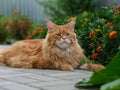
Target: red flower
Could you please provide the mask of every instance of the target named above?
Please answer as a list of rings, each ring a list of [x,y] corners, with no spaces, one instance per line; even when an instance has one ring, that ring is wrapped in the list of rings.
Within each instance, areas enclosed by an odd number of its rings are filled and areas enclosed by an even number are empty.
[[[31,39],[33,37],[29,35],[28,36],[27,34],[26,39]]]
[[[92,58],[93,60],[97,59],[99,54],[97,53],[93,53]]]

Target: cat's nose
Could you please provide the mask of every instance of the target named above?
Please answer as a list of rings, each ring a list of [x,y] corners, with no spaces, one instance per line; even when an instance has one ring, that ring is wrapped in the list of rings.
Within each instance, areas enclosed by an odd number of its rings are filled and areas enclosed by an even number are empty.
[[[63,40],[67,39],[65,38],[67,37],[62,37]]]
[[[64,36],[61,38],[64,40],[67,38]]]

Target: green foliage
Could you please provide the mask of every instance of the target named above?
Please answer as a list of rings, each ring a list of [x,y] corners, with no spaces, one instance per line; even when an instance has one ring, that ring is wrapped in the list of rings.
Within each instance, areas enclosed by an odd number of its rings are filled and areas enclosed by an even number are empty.
[[[80,45],[84,48],[86,56],[90,59],[95,61],[96,63],[100,63],[104,65],[107,65],[110,61],[110,60],[116,53],[119,49],[120,43],[119,41],[120,37],[120,26],[119,28],[120,23],[119,18],[120,18],[120,14],[115,15],[115,13],[118,13],[119,11],[119,10],[114,8],[110,8],[104,7],[99,11],[95,13],[84,12],[81,14],[77,16],[76,29],[77,37]]]
[[[1,43],[5,43],[5,42],[7,38],[7,34],[6,30],[5,30],[8,23],[8,21],[3,19],[8,18],[1,15],[0,18],[0,45]]]
[[[103,84],[100,90],[120,90],[120,79],[117,79],[113,81],[104,85]]]
[[[89,11],[91,12],[95,11],[95,7],[96,7],[99,1],[100,0],[42,0],[44,1],[38,0],[40,4],[44,6],[45,7],[45,11],[47,15],[51,16],[53,19],[56,19],[69,16],[74,16],[84,11]]]
[[[120,66],[119,67],[120,63],[120,50],[108,65],[106,68],[100,71],[98,71],[94,72],[90,79],[87,81],[84,80],[79,82],[74,86],[79,87],[80,87],[84,85],[84,87],[88,87],[91,86],[89,87],[93,86],[93,87],[98,85],[99,86],[103,84],[111,82],[114,83],[113,86],[110,87],[114,89],[109,89],[111,88],[107,89],[100,89],[103,90],[117,90],[114,88],[118,88],[118,87],[120,84],[119,80],[120,76],[120,74],[119,70]],[[108,88],[110,84],[106,85],[101,87],[104,88],[108,87],[106,88]],[[113,82],[111,81],[116,80],[118,81]]]

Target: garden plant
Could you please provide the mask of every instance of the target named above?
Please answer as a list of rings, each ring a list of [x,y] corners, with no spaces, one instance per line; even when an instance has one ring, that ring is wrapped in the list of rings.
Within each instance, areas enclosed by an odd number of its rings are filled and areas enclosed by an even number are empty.
[[[15,42],[15,41],[27,39],[33,39],[44,38],[46,34],[46,29],[43,29],[46,27],[42,26],[41,26],[35,23],[32,23],[30,19],[28,18],[30,17],[23,16],[19,16],[19,12],[16,10],[14,10],[13,15],[9,16],[2,16],[1,14],[0,19],[0,44],[10,44]]]

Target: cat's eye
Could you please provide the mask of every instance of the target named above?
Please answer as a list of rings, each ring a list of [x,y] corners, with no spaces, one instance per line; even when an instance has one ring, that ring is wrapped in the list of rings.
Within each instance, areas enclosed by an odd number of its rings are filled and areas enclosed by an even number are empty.
[[[68,36],[69,34],[70,33],[65,34]]]
[[[61,34],[59,33],[55,34],[58,36],[61,36]]]

